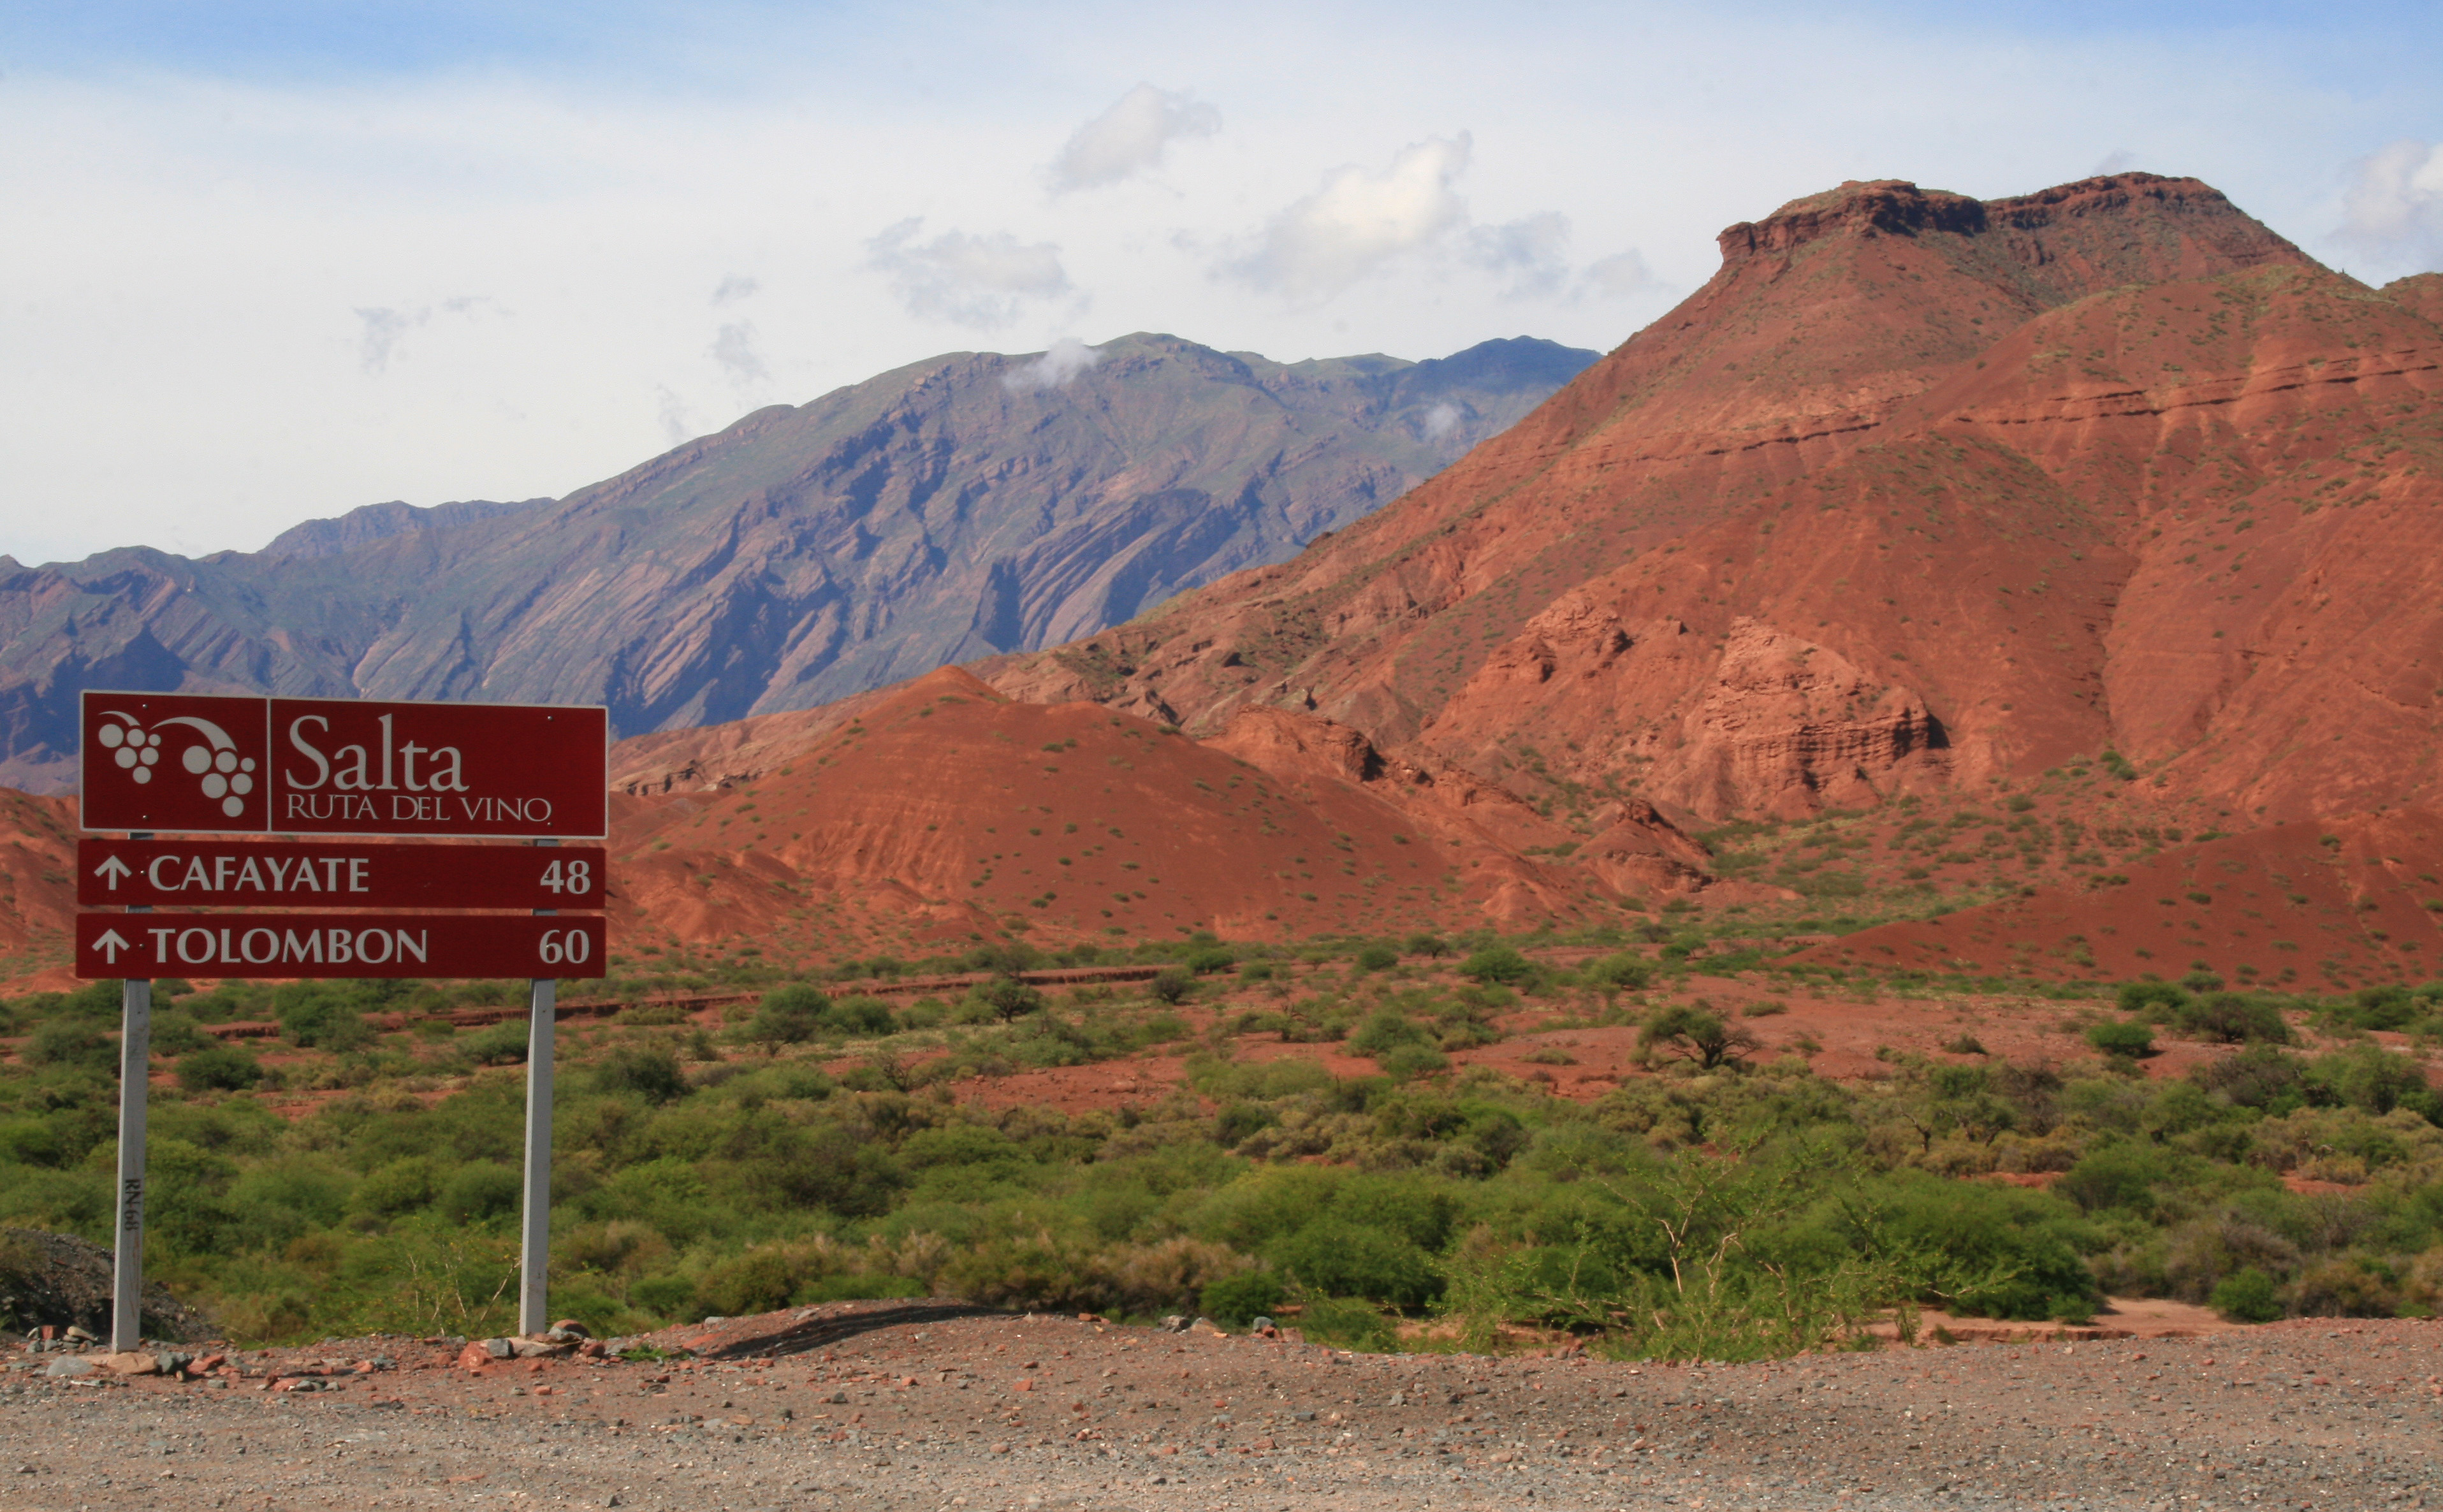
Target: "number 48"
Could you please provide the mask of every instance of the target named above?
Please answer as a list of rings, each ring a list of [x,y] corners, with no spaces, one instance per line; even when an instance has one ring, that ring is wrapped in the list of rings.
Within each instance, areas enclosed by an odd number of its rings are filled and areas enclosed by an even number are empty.
[[[563,861],[554,860],[547,867],[542,879],[541,885],[557,893],[588,894],[592,889],[590,862],[579,860]]]

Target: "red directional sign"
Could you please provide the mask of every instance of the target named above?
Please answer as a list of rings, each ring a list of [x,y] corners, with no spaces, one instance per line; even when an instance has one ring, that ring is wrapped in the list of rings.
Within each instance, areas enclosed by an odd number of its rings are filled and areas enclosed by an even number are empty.
[[[86,691],[83,696],[83,827],[91,829],[209,832],[418,835],[439,838],[601,838],[607,834],[607,711],[599,707],[178,696]]]
[[[606,854],[601,848],[456,845],[314,844],[247,841],[118,841],[87,838],[79,845],[77,902],[83,905],[397,908],[428,907],[596,910],[605,906]]]
[[[357,977],[472,977],[598,978],[606,975],[605,921],[597,916],[468,915],[315,915],[80,914],[74,974],[81,978],[149,978],[201,975],[278,978]]]

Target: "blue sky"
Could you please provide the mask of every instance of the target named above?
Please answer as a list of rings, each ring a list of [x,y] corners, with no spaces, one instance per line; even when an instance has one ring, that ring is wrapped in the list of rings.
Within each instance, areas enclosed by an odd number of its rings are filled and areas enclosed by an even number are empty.
[[[1026,351],[1150,328],[1285,358],[1379,349],[1418,358],[1519,333],[1608,349],[1711,275],[1716,229],[1845,178],[1901,177],[1991,198],[2123,166],[2202,176],[2318,257],[2375,282],[2443,264],[2443,8],[2389,4],[2046,5],[268,5],[0,6],[0,551],[35,562],[136,542],[192,552],[255,546],[294,520],[376,501],[560,495],[766,403],[791,403],[947,349]]]

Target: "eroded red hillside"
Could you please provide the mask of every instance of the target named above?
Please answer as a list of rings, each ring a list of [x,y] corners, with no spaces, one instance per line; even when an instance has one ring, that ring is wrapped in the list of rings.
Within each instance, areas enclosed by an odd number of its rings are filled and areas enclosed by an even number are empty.
[[[1722,268],[1708,284],[1516,426],[1408,497],[1283,566],[1240,574],[1081,645],[979,668],[1025,698],[1090,698],[1218,730],[1249,702],[1318,710],[1390,748],[1428,753],[1486,774],[1585,829],[1605,803],[1636,794],[1702,818],[1791,816],[1942,790],[1970,792],[2112,749],[2137,760],[2165,805],[2262,824],[2435,798],[2436,689],[2443,686],[2443,340],[2434,279],[2373,290],[2324,268],[2195,181],[2125,173],[1984,204],[1900,183],[1848,184],[1724,232]]]

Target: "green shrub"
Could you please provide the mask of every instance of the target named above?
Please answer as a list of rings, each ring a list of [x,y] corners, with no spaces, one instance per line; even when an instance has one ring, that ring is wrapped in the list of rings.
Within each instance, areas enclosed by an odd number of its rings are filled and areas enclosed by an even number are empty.
[[[1419,933],[1410,936],[1404,942],[1402,947],[1405,955],[1438,958],[1449,953],[1450,947],[1447,941],[1431,933]]]
[[[1196,975],[1212,975],[1231,971],[1236,965],[1236,956],[1232,951],[1222,948],[1205,948],[1189,952],[1183,963],[1185,969]]]
[[[2169,1180],[2172,1173],[2162,1151],[2132,1141],[2106,1143],[2085,1156],[2061,1176],[2053,1190],[2089,1213],[2115,1209],[2148,1211],[2154,1205],[2156,1187]]]
[[[286,984],[274,992],[272,1003],[285,1038],[303,1047],[340,1051],[355,1049],[373,1040],[374,1034],[356,1006],[333,982],[303,981]]]
[[[748,1037],[764,1044],[801,1043],[815,1037],[823,1029],[833,1005],[827,993],[802,983],[789,983],[765,993],[747,1027]]]
[[[826,1017],[826,1028],[836,1031],[859,1035],[887,1035],[897,1028],[892,1011],[886,1001],[871,995],[854,995],[833,1002]],[[991,984],[983,994],[998,1015],[1006,1019],[1039,1011],[1043,1001],[1040,993],[1020,983],[1002,981]],[[1031,998],[1032,1008],[1009,995],[1012,989]],[[1002,1011],[1005,999],[1019,1003],[1015,1013]]]
[[[2317,1058],[2307,1066],[2306,1076],[2311,1100],[2348,1105],[2378,1116],[2404,1107],[2434,1122],[2443,1123],[2443,1102],[2430,1087],[2418,1060],[2371,1045],[2361,1045]]]
[[[1369,944],[1359,951],[1353,961],[1360,971],[1378,972],[1389,969],[1397,965],[1399,960],[1398,953],[1387,945]]]
[[[1514,984],[1524,981],[1534,975],[1536,967],[1515,949],[1497,945],[1476,951],[1458,967],[1460,973],[1480,983]]]
[[[2175,1006],[2172,1011],[2173,1021],[2182,1031],[2222,1043],[2233,1044],[2252,1042],[2281,1044],[2289,1042],[2290,1031],[2279,1009],[2265,1000],[2240,993],[2219,992]]]
[[[1396,1080],[1405,1081],[1435,1074],[1447,1068],[1449,1061],[1439,1049],[1428,1044],[1408,1044],[1395,1047],[1376,1056],[1378,1067],[1387,1075]]]
[[[1162,969],[1147,983],[1147,992],[1156,999],[1166,1004],[1177,1005],[1189,996],[1194,990],[1194,978],[1191,973],[1183,967],[1173,966]]]
[[[994,1017],[1005,1023],[1042,1011],[1046,1003],[1041,993],[1032,987],[1010,978],[998,978],[976,989],[973,995],[990,1009]]]
[[[468,1164],[450,1175],[438,1192],[438,1205],[443,1216],[455,1224],[479,1224],[516,1215],[522,1196],[522,1180],[518,1171],[506,1165],[488,1161]]]
[[[1386,1053],[1400,1047],[1430,1045],[1432,1037],[1424,1029],[1395,1009],[1387,1007],[1375,1011],[1346,1043],[1352,1053],[1381,1060]]]
[[[524,1019],[511,1019],[490,1026],[465,1039],[459,1047],[472,1063],[479,1066],[523,1065],[527,1058],[529,1040],[529,1026]]]
[[[2145,1014],[2151,1008],[2174,1012],[2189,1004],[2190,994],[2178,985],[2160,981],[2134,981],[2122,984],[2117,993],[2118,1007],[2124,1013],[2134,1015]]]
[[[1332,1299],[1306,1303],[1295,1322],[1308,1340],[1351,1351],[1386,1353],[1397,1350],[1400,1344],[1395,1325],[1382,1316],[1379,1310],[1366,1302],[1347,1299]]]
[[[668,1103],[687,1095],[687,1078],[673,1052],[664,1045],[618,1047],[594,1067],[595,1088],[607,1094],[634,1093],[652,1104]]]
[[[2133,1061],[2156,1054],[2152,1032],[2144,1024],[2131,1021],[2099,1023],[2089,1027],[2085,1036],[2088,1044],[2108,1056]]]
[[[1252,1271],[1207,1284],[1201,1295],[1198,1304],[1203,1315],[1227,1326],[1245,1327],[1257,1317],[1276,1315],[1287,1295],[1278,1278],[1267,1271]]]
[[[81,1068],[106,1072],[116,1067],[119,1052],[115,1039],[104,1034],[89,1023],[72,1018],[54,1018],[38,1026],[22,1053],[29,1065]]]
[[[183,1056],[175,1066],[179,1086],[188,1091],[244,1090],[256,1085],[263,1078],[263,1067],[254,1056],[232,1046],[216,1045]]]
[[[1644,989],[1651,979],[1652,965],[1641,956],[1626,953],[1621,953],[1595,959],[1582,969],[1582,975],[1589,983],[1602,989],[1616,991],[1636,991]]]
[[[2245,1267],[2227,1277],[2214,1287],[2211,1297],[2211,1306],[2228,1321],[2245,1323],[2260,1323],[2277,1321],[2286,1315],[2273,1279],[2255,1267]]]
[[[1310,1292],[1360,1297],[1389,1305],[1411,1309],[1423,1306],[1442,1291],[1442,1279],[1431,1257],[1419,1245],[1373,1227],[1334,1220],[1312,1224],[1273,1247],[1269,1255],[1276,1266]]]
[[[633,1304],[662,1319],[690,1320],[705,1315],[707,1310],[698,1303],[696,1284],[690,1279],[674,1273],[645,1278],[632,1284],[629,1290],[629,1299]]]

